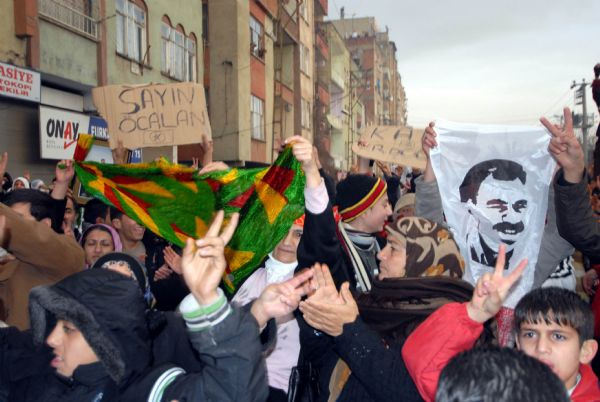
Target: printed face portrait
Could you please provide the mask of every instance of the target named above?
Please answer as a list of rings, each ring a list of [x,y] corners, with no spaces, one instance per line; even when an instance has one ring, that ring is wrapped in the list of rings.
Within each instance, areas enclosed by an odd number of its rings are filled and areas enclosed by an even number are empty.
[[[507,160],[488,160],[473,166],[466,175],[460,187],[461,201],[469,204],[470,213],[479,221],[479,232],[489,238],[498,237],[500,241],[510,246],[516,242],[525,229],[526,216],[528,203],[528,195],[526,189],[526,173],[521,165],[515,162]]]
[[[503,243],[510,245],[516,241],[524,229],[523,218],[527,208],[527,201],[524,197],[525,186],[517,179],[510,182],[505,182],[499,183],[489,175],[482,183],[477,197],[478,201],[477,206],[484,216],[489,219],[491,225],[491,229],[496,232]]]

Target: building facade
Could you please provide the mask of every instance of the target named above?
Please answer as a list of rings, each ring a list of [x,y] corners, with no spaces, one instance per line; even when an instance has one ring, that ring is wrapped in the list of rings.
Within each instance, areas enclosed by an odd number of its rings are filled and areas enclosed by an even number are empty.
[[[398,69],[395,43],[389,40],[389,34],[387,30],[381,31],[373,17],[353,18],[344,18],[342,13],[342,19],[331,21],[345,41],[346,45],[350,51],[353,59],[359,67],[363,77],[363,83],[360,92],[360,98],[365,108],[365,125],[406,125],[406,98]]]
[[[12,154],[15,170],[32,169],[33,175],[47,173],[57,156],[49,157],[43,150],[45,124],[62,128],[72,120],[71,128],[107,134],[106,127],[95,127],[91,118],[97,115],[91,96],[92,87],[111,84],[168,83],[190,81],[204,84],[214,143],[214,159],[247,166],[270,164],[275,159],[285,138],[300,134],[316,144],[322,164],[332,176],[339,170],[349,170],[355,160],[350,148],[364,126],[375,124],[406,124],[406,102],[397,64],[395,44],[389,40],[388,32],[379,30],[373,18],[355,18],[326,21],[329,0],[182,0],[178,2],[158,0],[0,0],[4,12],[0,16],[0,62],[32,72],[41,81],[38,98],[18,98],[0,95],[0,115],[7,126],[0,145]],[[159,155],[171,156],[185,162],[203,154],[200,144],[169,148],[145,148],[142,160],[150,160]],[[70,140],[73,133],[62,130],[59,135]]]
[[[98,115],[91,100],[91,89],[96,86],[111,84],[167,83],[198,80],[202,75],[202,47],[198,44],[202,28],[202,9],[200,0],[169,2],[157,0],[27,0],[20,1],[0,0],[3,12],[0,16],[0,62],[24,68],[40,76],[41,83],[39,103],[0,96],[0,118],[9,126],[0,137],[0,147],[10,153],[9,171],[17,175],[25,169],[31,170],[32,177],[48,178],[56,161],[46,157],[48,138],[63,140],[65,150],[80,132],[97,131],[99,139],[106,139],[106,126],[92,126],[91,118]],[[144,160],[150,160],[160,154],[172,157],[172,148],[156,148],[144,152]],[[179,147],[183,153],[186,147]]]
[[[312,140],[314,86],[313,82],[314,56],[313,42],[314,22],[314,1],[292,0],[288,1],[270,0],[204,0],[205,20],[207,36],[205,43],[205,72],[204,83],[208,90],[209,106],[215,149],[215,158],[241,165],[268,164],[274,160],[285,138],[297,134]]]

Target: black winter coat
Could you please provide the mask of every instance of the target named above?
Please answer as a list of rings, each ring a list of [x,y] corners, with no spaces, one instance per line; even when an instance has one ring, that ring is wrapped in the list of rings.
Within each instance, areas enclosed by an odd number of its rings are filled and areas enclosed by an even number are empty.
[[[584,175],[580,183],[574,184],[568,183],[564,178],[563,170],[561,169],[556,173],[554,186],[555,192],[555,198],[557,226],[560,236],[569,242],[577,249],[583,253],[590,256],[600,256],[600,223],[594,218],[589,195],[587,188],[587,175]]]
[[[186,370],[197,368],[196,372],[185,373],[183,369],[159,359],[152,365],[152,345],[145,318],[145,304],[138,286],[132,279],[110,270],[98,269],[84,271],[68,277],[52,286],[33,288],[30,297],[32,335],[18,332],[11,328],[0,330],[0,338],[8,339],[0,348],[0,395],[11,401],[146,401],[160,378],[168,371],[175,374],[159,401],[230,400],[264,400],[267,392],[265,367],[262,360],[257,323],[251,315],[235,309],[220,323],[208,330],[188,333],[188,340],[199,357],[199,365],[191,355]],[[76,326],[99,358],[99,362],[77,367],[71,378],[61,378],[48,364],[52,356],[44,341],[56,322],[56,316],[69,321]],[[189,349],[186,345],[167,350],[170,341],[182,342],[181,321],[172,315],[170,333],[164,333],[159,347],[154,351],[173,355]]]
[[[338,230],[330,203],[322,214],[313,214],[307,209],[305,219],[304,232],[297,250],[299,269],[310,267],[317,262],[327,264],[338,289],[344,281],[350,281],[350,288],[354,291],[356,284],[354,269],[341,241],[338,237]],[[301,314],[296,314],[300,329],[301,352],[304,359],[309,360],[313,366],[319,373],[320,400],[327,401],[329,393],[328,388],[331,375],[337,362],[340,358],[345,359],[342,355],[344,350],[345,340],[358,340],[358,338],[348,338],[344,335],[334,338],[313,328],[305,322]],[[358,400],[365,401],[376,400],[377,393],[372,395],[369,387],[373,384],[381,393],[381,380],[373,377],[373,381],[369,380],[369,384],[364,384],[354,373],[349,378],[343,390],[339,400],[345,401]],[[408,394],[412,396],[412,390],[418,396],[416,389],[411,379],[407,376],[407,383],[412,384],[412,388],[407,388]],[[365,342],[381,342],[376,334],[365,338]],[[405,368],[397,371],[399,377],[404,378],[404,374],[408,375]],[[377,238],[381,248],[385,245],[385,239]],[[399,363],[403,368],[403,363],[397,347]]]

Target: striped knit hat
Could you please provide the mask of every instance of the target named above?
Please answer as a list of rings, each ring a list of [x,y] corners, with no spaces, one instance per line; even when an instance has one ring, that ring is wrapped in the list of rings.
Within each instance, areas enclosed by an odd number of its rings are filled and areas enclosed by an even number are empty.
[[[336,190],[336,205],[338,206],[342,221],[348,223],[354,220],[377,202],[383,195],[387,193],[387,185],[385,181],[377,177],[356,174],[347,176],[347,178],[338,183]]]

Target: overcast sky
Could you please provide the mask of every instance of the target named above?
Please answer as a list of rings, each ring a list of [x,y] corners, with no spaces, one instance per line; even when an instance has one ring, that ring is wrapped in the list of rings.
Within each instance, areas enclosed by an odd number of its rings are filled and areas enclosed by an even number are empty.
[[[329,19],[338,19],[340,7],[345,7],[345,17],[375,16],[381,31],[389,27],[391,39],[396,43],[400,74],[407,94],[409,123],[418,127],[435,118],[443,118],[456,121],[509,124],[537,124],[540,115],[551,116],[562,111],[563,106],[573,107],[574,99],[570,86],[573,80],[580,82],[583,77],[590,83],[593,78],[593,66],[600,61],[600,0],[498,0],[329,0]],[[588,87],[588,114],[596,110]]]

